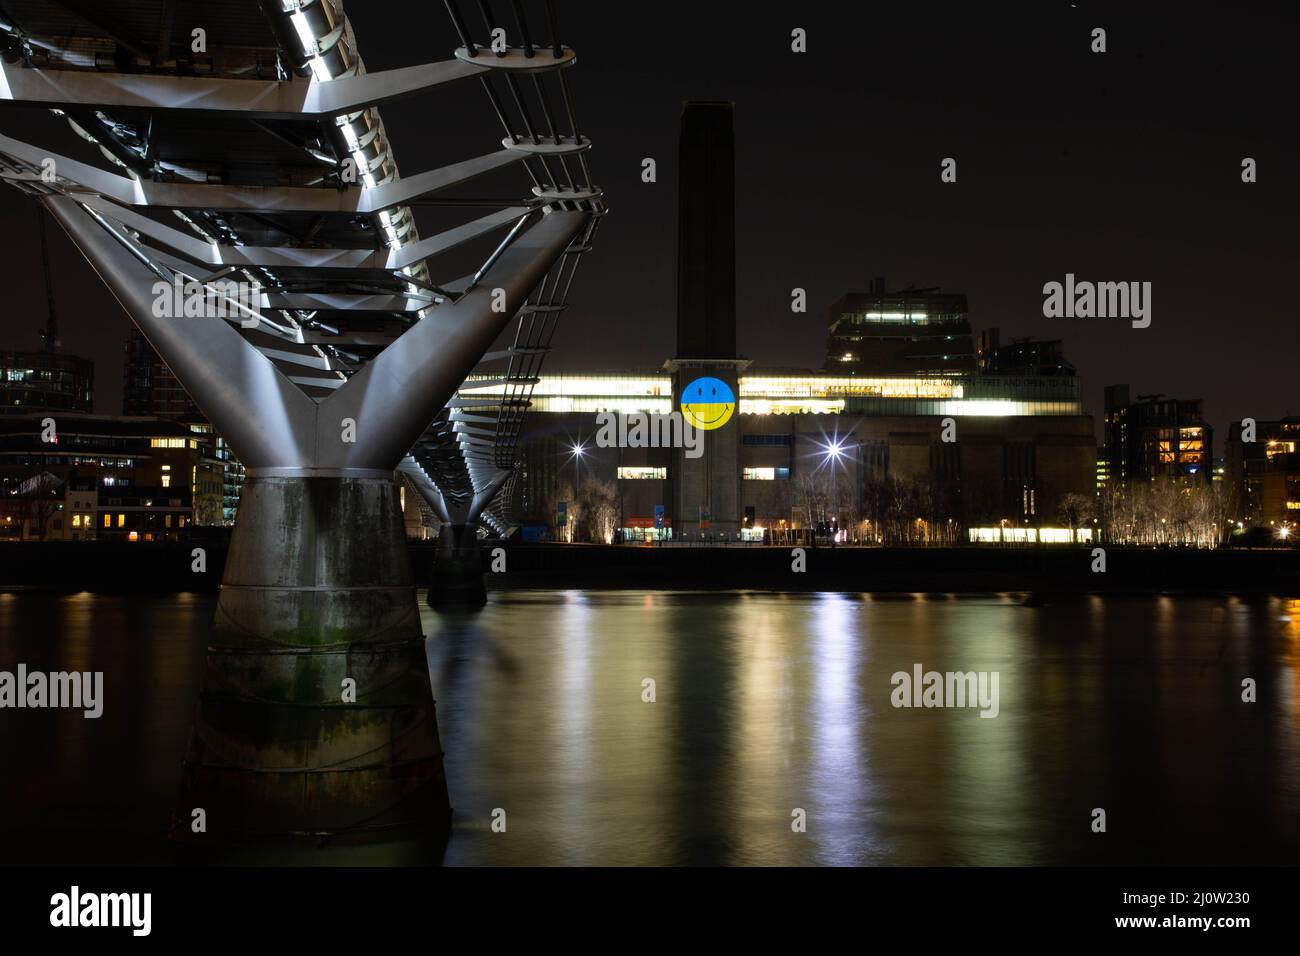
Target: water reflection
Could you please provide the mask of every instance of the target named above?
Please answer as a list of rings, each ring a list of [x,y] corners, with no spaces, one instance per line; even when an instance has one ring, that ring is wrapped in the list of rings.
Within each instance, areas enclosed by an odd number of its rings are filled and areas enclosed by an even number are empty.
[[[1300,601],[1173,597],[1087,598],[1027,608],[1014,596],[569,592],[496,594],[483,613],[461,617],[424,612],[429,660],[455,815],[448,864],[975,864],[1292,862],[1300,839]],[[33,593],[0,595],[0,668],[104,670],[107,707],[97,722],[66,711],[1,712],[0,753],[9,781],[0,791],[0,861],[162,862],[167,858],[162,839],[197,693],[213,601],[202,595],[123,598]],[[915,665],[935,671],[998,671],[1000,715],[984,720],[974,708],[893,708],[890,677]],[[1089,829],[1094,806],[1108,810],[1104,838]],[[1257,703],[1242,702],[1242,680],[1256,681]],[[791,830],[794,809],[807,812],[807,833]],[[496,810],[504,811],[505,832],[492,829]]]

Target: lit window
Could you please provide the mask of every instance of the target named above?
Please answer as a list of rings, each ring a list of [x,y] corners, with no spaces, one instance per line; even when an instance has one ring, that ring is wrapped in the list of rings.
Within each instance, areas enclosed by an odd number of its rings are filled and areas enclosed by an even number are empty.
[[[125,519],[125,515],[121,513],[117,514],[117,527],[121,528],[124,527]]]
[[[111,514],[104,514],[103,525],[106,529],[111,527]]]
[[[168,474],[163,474],[161,477],[161,485],[164,489],[170,487],[171,476]]]
[[[71,526],[74,528],[81,528],[81,515],[75,513],[72,517],[72,522]]]
[[[665,480],[667,476],[667,467],[637,466],[625,466],[618,468],[617,478],[627,480]]]

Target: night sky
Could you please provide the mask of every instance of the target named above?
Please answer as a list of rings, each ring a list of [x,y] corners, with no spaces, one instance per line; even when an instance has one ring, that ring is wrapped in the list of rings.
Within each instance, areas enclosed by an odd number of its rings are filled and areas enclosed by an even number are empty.
[[[596,143],[589,159],[612,209],[582,267],[545,371],[657,367],[674,349],[677,125],[683,98],[734,100],[737,144],[738,330],[740,352],[762,365],[821,367],[828,302],[883,275],[892,289],[912,284],[968,294],[973,328],[1000,325],[1003,335],[1061,338],[1084,380],[1087,409],[1100,417],[1102,386],[1127,381],[1139,392],[1204,399],[1219,453],[1228,420],[1300,414],[1294,282],[1300,164],[1294,110],[1296,71],[1289,26],[1247,7],[1200,13],[1179,6],[1141,14],[1094,4],[1040,3],[1016,15],[969,11],[955,18],[918,4],[914,13],[889,15],[868,4],[561,2],[562,35],[580,54],[572,79],[581,130]],[[384,120],[404,174],[491,151],[502,135],[481,91],[473,81],[383,107]],[[65,349],[96,360],[97,412],[120,412],[121,351],[128,320],[61,230],[50,223],[56,293]],[[411,4],[406,16],[393,16],[395,5],[354,2],[348,8],[369,72],[446,58],[457,44],[442,3]],[[5,229],[7,302],[0,347],[35,349],[45,309],[33,205],[13,189],[0,189],[0,225]],[[1045,319],[1041,286],[1068,273],[1092,281],[1151,281],[1153,324],[1136,330],[1124,319]],[[0,110],[0,130],[22,138],[29,112]],[[1108,53],[1090,53],[1091,29],[1106,27]],[[940,160],[957,159],[958,183],[940,183]],[[808,313],[790,313],[793,287],[808,290]],[[808,53],[789,51],[794,27],[807,29]],[[658,160],[658,183],[640,182],[644,157]],[[1258,162],[1258,183],[1241,183],[1241,160]]]

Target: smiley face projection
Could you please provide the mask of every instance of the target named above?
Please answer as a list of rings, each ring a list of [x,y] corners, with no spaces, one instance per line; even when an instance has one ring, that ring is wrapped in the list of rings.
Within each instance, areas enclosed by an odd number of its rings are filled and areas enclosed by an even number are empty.
[[[691,382],[682,390],[681,407],[684,418],[694,427],[706,430],[716,429],[726,424],[733,415],[736,405],[734,393],[727,383],[715,377],[701,377]]]

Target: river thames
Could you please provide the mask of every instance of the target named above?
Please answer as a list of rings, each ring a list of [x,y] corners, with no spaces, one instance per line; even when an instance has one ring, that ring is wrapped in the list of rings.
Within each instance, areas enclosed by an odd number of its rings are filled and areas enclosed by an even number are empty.
[[[452,865],[859,865],[1246,864],[1294,862],[1300,849],[1300,601],[1222,597],[1079,597],[1030,608],[1020,595],[580,591],[498,591],[480,614],[446,617],[421,606],[452,805],[453,829],[443,862]],[[103,716],[88,720],[77,710],[0,711],[0,863],[161,863],[167,861],[166,830],[199,688],[214,594],[112,596],[25,591],[0,594],[0,670],[104,671]],[[924,671],[997,673],[997,716],[986,720],[975,707],[896,708],[891,675]],[[1242,700],[1245,680],[1254,681],[1255,702]],[[1105,811],[1106,832],[1094,832],[1098,809]]]

